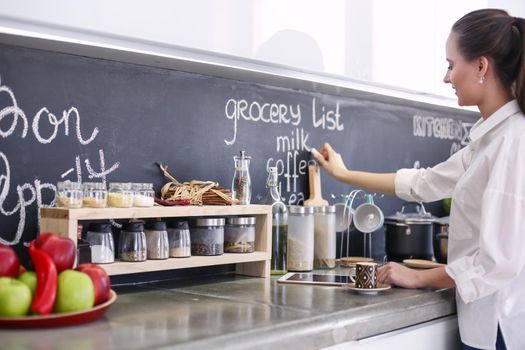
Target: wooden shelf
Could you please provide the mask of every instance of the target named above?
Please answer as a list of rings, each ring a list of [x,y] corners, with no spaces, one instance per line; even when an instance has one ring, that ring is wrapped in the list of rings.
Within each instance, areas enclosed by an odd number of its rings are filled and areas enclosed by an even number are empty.
[[[134,219],[180,217],[209,216],[219,217],[241,215],[250,215],[256,217],[256,237],[254,253],[227,253],[217,256],[194,256],[186,258],[171,258],[164,260],[149,260],[137,263],[116,261],[112,264],[100,264],[111,275],[119,275],[133,273],[197,267],[230,264],[236,264],[236,273],[260,277],[270,277],[271,245],[271,225],[272,213],[271,206],[265,205],[238,205],[236,206],[188,206],[162,207],[158,206],[142,208],[137,207],[127,208],[80,208],[76,209],[54,208],[40,208],[40,232],[49,231],[71,238],[75,243],[77,239],[77,229],[79,222],[83,221],[107,219]]]
[[[111,264],[100,264],[107,271],[109,275],[118,275],[132,273],[141,273],[145,272],[166,270],[218,265],[257,262],[263,262],[268,260],[268,252],[257,251],[252,253],[227,253],[217,256],[194,256],[186,258],[171,258],[163,260],[147,260],[143,262],[122,262],[118,261]]]

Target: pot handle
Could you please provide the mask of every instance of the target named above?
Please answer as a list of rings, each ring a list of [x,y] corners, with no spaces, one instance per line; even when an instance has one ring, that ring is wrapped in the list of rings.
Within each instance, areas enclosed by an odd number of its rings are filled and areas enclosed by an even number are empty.
[[[401,212],[399,213],[404,214],[405,206],[409,206],[413,205],[416,208],[421,208],[418,210],[416,210],[416,213],[420,213],[424,216],[427,215],[427,211],[426,211],[424,206],[422,202],[406,202],[402,205]]]
[[[448,231],[444,231],[439,233],[435,236],[439,239],[445,238],[448,239]]]

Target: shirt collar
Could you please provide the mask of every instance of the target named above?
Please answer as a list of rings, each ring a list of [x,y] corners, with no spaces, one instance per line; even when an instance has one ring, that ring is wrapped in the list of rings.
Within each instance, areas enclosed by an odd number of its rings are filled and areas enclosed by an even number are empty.
[[[475,141],[479,139],[486,134],[496,126],[511,116],[521,111],[517,100],[512,100],[501,107],[495,112],[485,120],[481,119],[476,122],[473,126],[470,131],[469,137],[471,141]]]

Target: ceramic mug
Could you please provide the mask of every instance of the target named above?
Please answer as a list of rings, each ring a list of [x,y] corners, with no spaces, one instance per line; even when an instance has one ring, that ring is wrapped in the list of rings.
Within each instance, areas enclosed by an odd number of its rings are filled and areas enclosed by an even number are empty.
[[[373,262],[357,262],[356,265],[356,273],[355,277],[350,274],[350,278],[355,285],[355,288],[366,289],[373,289],[377,288],[377,263]]]

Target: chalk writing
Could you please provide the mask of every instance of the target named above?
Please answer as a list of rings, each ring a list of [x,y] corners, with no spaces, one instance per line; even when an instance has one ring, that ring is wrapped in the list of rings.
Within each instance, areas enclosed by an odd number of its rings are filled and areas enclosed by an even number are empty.
[[[0,77],[0,93],[8,93],[11,104],[5,107],[0,110],[0,124],[7,116],[12,115],[13,119],[9,128],[5,131],[0,128],[0,136],[4,138],[9,137],[13,133],[17,126],[19,118],[23,121],[23,127],[21,135],[22,139],[26,137],[28,128],[28,122],[24,112],[19,108],[14,94],[9,87],[2,85],[1,76]]]
[[[304,159],[305,152],[309,152],[311,148],[308,144],[309,133],[300,126],[303,120],[300,105],[290,105],[253,101],[249,102],[244,99],[228,99],[225,104],[224,110],[226,118],[233,121],[233,135],[231,139],[224,139],[225,144],[231,146],[236,142],[237,137],[239,120],[247,121],[288,125],[295,127],[289,134],[284,134],[276,137],[276,152],[283,155],[279,157],[271,157],[267,159],[266,167],[276,166],[280,179],[284,179],[285,187],[280,181],[280,185],[289,195],[287,204],[302,204],[305,198],[304,194],[298,190],[298,181],[300,177],[307,174],[308,159]],[[338,100],[334,108],[319,104],[316,99],[312,97],[312,127],[330,131],[344,131]]]
[[[224,139],[225,145],[232,145],[235,143],[238,129],[238,122],[241,118],[247,121],[278,124],[290,124],[296,126],[301,123],[301,111],[299,103],[295,106],[275,103],[260,103],[256,101],[249,102],[243,99],[240,100],[230,99],[225,103],[225,114],[228,119],[233,120],[233,137],[229,140]]]
[[[64,126],[64,135],[69,136],[69,118],[72,112],[76,115],[76,133],[77,139],[81,145],[86,145],[93,141],[97,135],[99,131],[97,127],[94,128],[90,136],[86,141],[82,136],[80,129],[80,116],[77,109],[75,107],[71,107],[68,111],[63,111],[62,117],[63,118],[59,119],[45,107],[43,107],[38,111],[33,120],[32,127],[33,132],[36,138],[40,143],[45,144],[52,142],[56,137],[58,132],[58,128],[62,123]],[[41,116],[43,113],[47,114],[49,124],[53,126],[53,131],[51,135],[47,138],[42,137],[39,130],[39,125]]]
[[[335,111],[330,109],[326,109],[326,106],[321,106],[321,112],[320,117],[317,113],[316,98],[312,98],[312,121],[315,128],[321,127],[322,129],[331,130],[336,130],[340,131],[344,130],[344,125],[340,122],[339,102],[336,103],[336,107]]]
[[[431,116],[427,116],[413,115],[413,135],[420,137],[431,137],[441,139],[449,139],[451,140],[456,139],[461,140],[463,136],[463,129],[460,121],[455,120],[451,118],[439,118]]]
[[[15,233],[10,240],[5,236],[0,237],[0,243],[11,245],[20,243],[25,228],[27,216],[27,208],[32,205],[36,205],[38,209],[43,207],[55,205],[56,185],[42,181],[36,176],[32,181],[14,185],[11,180],[18,177],[13,176],[10,162],[7,154],[0,150],[0,169],[4,169],[0,174],[0,214],[7,217],[18,215],[18,220]],[[34,116],[31,125],[32,134],[40,144],[50,144],[56,139],[62,127],[64,136],[69,136],[70,117],[74,117],[76,140],[82,145],[87,145],[94,141],[99,132],[98,126],[94,128],[87,139],[82,135],[80,114],[77,108],[73,107],[63,111],[59,119],[44,106]],[[26,139],[29,127],[25,112],[19,107],[14,92],[8,86],[0,85],[0,92],[8,96],[7,105],[0,110],[0,123],[0,134],[2,138],[12,137],[20,119],[22,123],[21,139]],[[107,168],[103,149],[98,149],[98,161],[94,163],[88,158],[84,159],[85,168],[90,179],[94,178],[101,179],[105,184],[107,175],[118,169],[120,162],[116,162]],[[75,158],[75,166],[60,173],[59,178],[63,179],[72,174],[77,175],[73,181],[82,182],[82,163],[81,158],[78,154]],[[47,122],[52,130],[50,135],[42,135],[40,127],[44,121],[43,116],[47,116]],[[5,130],[1,128],[9,116],[13,117]],[[47,204],[43,198],[53,198]],[[7,203],[14,203],[11,208],[6,208]],[[95,170],[93,164],[97,164],[99,169]],[[38,225],[41,217],[37,216]],[[45,190],[47,195],[42,195]],[[4,228],[2,235],[6,233]]]

